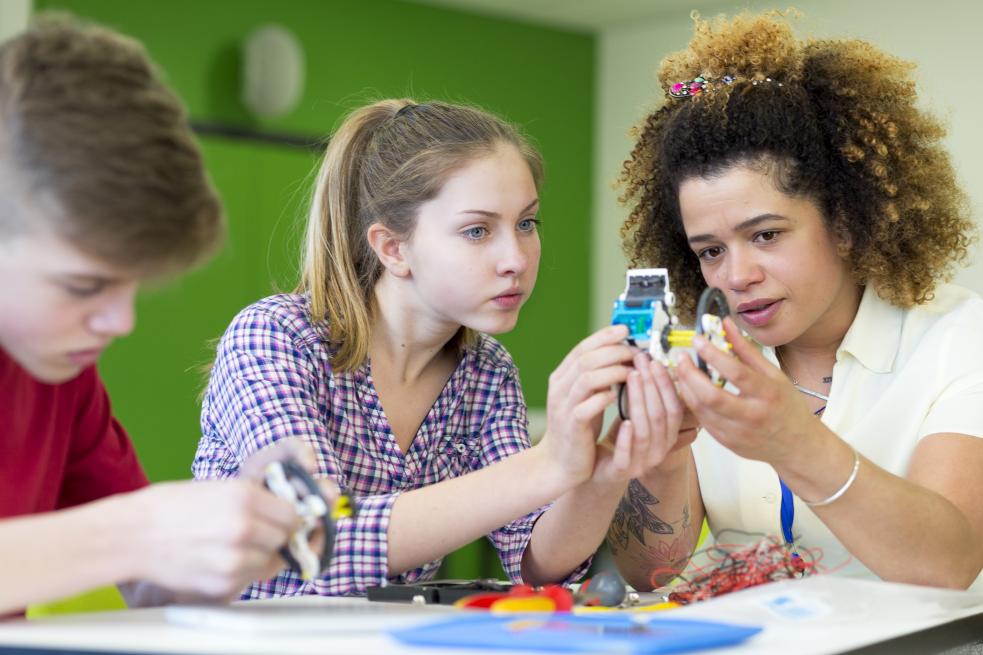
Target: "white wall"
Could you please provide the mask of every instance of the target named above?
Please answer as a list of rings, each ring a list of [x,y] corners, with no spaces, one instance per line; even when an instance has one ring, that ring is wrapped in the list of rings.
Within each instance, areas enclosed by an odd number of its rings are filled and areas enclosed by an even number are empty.
[[[0,43],[26,28],[31,12],[32,0],[0,0]]]
[[[916,74],[925,105],[947,120],[949,127],[948,143],[959,177],[970,196],[978,223],[983,209],[983,124],[979,117],[983,110],[983,3],[963,0],[935,0],[910,4],[887,0],[862,2],[839,0],[800,0],[794,5],[805,14],[795,23],[799,36],[863,38],[894,54],[918,63]],[[596,329],[610,322],[611,302],[623,288],[625,263],[618,231],[628,211],[618,205],[612,185],[632,147],[626,131],[655,106],[659,93],[655,76],[659,61],[667,54],[687,46],[692,26],[688,10],[651,21],[604,29],[598,36],[595,147],[596,152],[592,306],[592,324]],[[983,293],[983,264],[977,248],[974,265],[960,272],[956,281]],[[716,2],[705,9],[699,4],[694,5],[705,17],[730,10]],[[751,2],[752,9],[781,8],[785,6]]]

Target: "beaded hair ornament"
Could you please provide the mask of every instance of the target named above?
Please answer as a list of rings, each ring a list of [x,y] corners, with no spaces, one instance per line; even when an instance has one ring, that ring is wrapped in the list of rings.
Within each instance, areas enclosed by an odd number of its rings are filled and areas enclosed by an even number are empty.
[[[718,78],[714,78],[703,75],[694,78],[694,79],[676,83],[670,86],[668,90],[668,96],[675,98],[684,98],[697,96],[712,90],[715,86],[726,85],[730,85],[739,81],[746,81],[746,78],[740,78],[729,74]],[[757,85],[760,83],[777,83],[778,86],[783,86],[782,82],[775,82],[770,76],[762,79],[752,79],[750,80],[753,85]]]

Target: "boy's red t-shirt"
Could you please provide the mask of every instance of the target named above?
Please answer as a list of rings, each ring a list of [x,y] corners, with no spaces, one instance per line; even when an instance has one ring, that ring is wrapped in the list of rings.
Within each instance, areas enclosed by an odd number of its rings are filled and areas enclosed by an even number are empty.
[[[70,507],[118,493],[136,490],[149,484],[128,435],[112,415],[109,398],[94,366],[88,368],[71,380],[57,385],[38,382],[0,347],[0,518],[44,512]]]

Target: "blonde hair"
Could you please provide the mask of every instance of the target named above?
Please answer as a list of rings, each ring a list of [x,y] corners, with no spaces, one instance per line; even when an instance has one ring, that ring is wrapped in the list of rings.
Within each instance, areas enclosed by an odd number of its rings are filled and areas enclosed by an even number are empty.
[[[337,347],[331,366],[340,371],[355,369],[366,360],[373,307],[372,292],[383,268],[367,239],[367,229],[376,221],[405,239],[412,235],[420,205],[436,197],[448,177],[467,163],[491,153],[504,144],[516,147],[528,164],[538,189],[544,172],[540,153],[512,126],[490,114],[472,107],[438,102],[419,104],[407,99],[386,99],[358,109],[350,114],[331,138],[318,174],[308,220],[301,281],[297,291],[309,295],[311,320],[326,327],[327,338]],[[472,344],[477,336],[465,327],[458,335],[457,346]]]
[[[101,27],[81,23],[66,14],[43,15],[31,29],[0,46],[0,238],[47,227],[85,252],[109,264],[146,275],[161,275],[180,271],[204,259],[220,246],[224,235],[224,220],[220,200],[209,182],[180,100],[162,83],[144,49],[137,42]]]

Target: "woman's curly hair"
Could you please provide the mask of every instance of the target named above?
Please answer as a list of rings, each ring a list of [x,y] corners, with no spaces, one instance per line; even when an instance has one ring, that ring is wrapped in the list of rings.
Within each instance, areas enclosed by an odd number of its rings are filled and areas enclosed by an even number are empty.
[[[950,279],[955,265],[964,261],[976,236],[966,197],[958,187],[948,153],[942,146],[943,125],[916,107],[917,93],[910,74],[914,66],[858,40],[797,41],[783,11],[703,21],[694,13],[695,34],[687,49],[664,58],[659,71],[660,84],[667,93],[673,84],[703,76],[707,81],[706,91],[692,97],[669,98],[633,131],[637,141],[621,172],[622,199],[632,210],[621,231],[632,266],[666,266],[683,315],[691,315],[704,284],[697,257],[687,245],[678,205],[678,187],[686,178],[714,176],[737,164],[771,172],[779,189],[791,195],[816,200],[860,284],[872,284],[884,299],[902,308],[929,301],[938,282]]]

